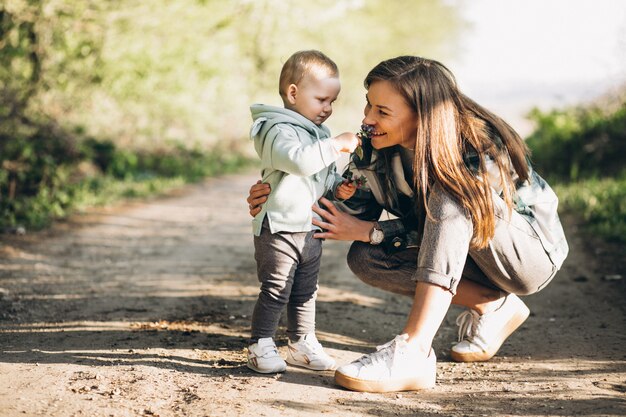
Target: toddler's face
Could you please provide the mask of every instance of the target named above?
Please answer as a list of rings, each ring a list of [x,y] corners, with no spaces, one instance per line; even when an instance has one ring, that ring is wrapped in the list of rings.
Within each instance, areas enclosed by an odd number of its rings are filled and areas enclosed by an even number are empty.
[[[332,113],[332,104],[336,100],[340,90],[340,82],[337,77],[319,76],[315,74],[306,75],[289,97],[290,104],[290,108],[308,119],[318,126],[325,122]]]

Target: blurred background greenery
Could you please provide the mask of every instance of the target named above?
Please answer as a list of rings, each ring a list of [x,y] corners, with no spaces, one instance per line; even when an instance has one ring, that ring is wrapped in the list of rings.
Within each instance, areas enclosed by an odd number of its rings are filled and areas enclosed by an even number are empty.
[[[461,52],[463,37],[470,25],[461,12],[459,2],[442,0],[323,0],[302,2],[293,0],[116,0],[0,0],[0,231],[43,226],[78,209],[119,199],[156,193],[208,176],[237,170],[254,160],[247,137],[250,120],[248,106],[255,101],[280,105],[276,82],[283,61],[297,49],[321,49],[335,60],[340,68],[343,88],[329,125],[333,131],[359,129],[363,102],[362,77],[380,60],[401,54],[416,54],[447,61]],[[548,111],[533,110],[531,117],[537,127],[529,139],[542,174],[563,184],[566,204],[613,239],[624,235],[624,218],[624,150],[624,96],[606,102]],[[587,195],[568,190],[567,183],[586,181]],[[601,220],[589,207],[603,206]]]

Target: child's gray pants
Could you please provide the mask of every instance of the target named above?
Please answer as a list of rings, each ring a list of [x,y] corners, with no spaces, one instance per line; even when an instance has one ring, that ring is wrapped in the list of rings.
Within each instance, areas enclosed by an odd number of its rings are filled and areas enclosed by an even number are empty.
[[[255,343],[259,338],[274,337],[283,308],[287,305],[288,335],[293,342],[306,333],[315,332],[315,302],[318,286],[318,279],[322,250],[322,240],[313,238],[314,231],[293,233],[285,232],[271,233],[265,220],[260,236],[254,236],[255,255],[258,279],[261,283],[260,293],[253,312],[250,343]]]

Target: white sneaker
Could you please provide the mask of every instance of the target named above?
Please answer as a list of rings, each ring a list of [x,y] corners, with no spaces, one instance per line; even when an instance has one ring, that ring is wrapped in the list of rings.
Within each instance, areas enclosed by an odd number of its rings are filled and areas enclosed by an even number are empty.
[[[286,369],[286,363],[279,354],[276,346],[272,338],[260,338],[257,343],[253,344],[248,347],[248,359],[247,364],[248,368],[260,373],[269,373],[284,372]]]
[[[454,361],[463,362],[487,361],[495,355],[505,340],[526,320],[530,313],[526,305],[514,294],[508,294],[499,308],[482,315],[470,308],[459,315],[456,322],[459,327],[459,342],[451,348],[451,356]]]
[[[397,336],[391,341],[377,348],[376,352],[363,356],[359,359],[349,364],[341,366],[335,373],[335,381],[338,385],[355,391],[378,392],[403,391],[416,390],[434,387],[436,378],[436,356],[432,349],[426,358],[407,344],[408,335],[404,334]]]
[[[314,370],[330,370],[335,369],[336,364],[335,360],[324,351],[322,346],[317,339],[314,333],[310,333],[300,337],[299,341],[294,343],[290,342],[288,344],[288,348],[287,363],[292,365],[299,366]]]

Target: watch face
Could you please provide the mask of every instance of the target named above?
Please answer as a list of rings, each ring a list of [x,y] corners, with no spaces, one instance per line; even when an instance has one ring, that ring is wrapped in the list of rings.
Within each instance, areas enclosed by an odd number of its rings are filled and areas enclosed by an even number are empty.
[[[376,245],[381,243],[382,242],[384,238],[384,234],[382,230],[378,229],[373,229],[371,233],[370,240],[372,241],[369,243]]]

